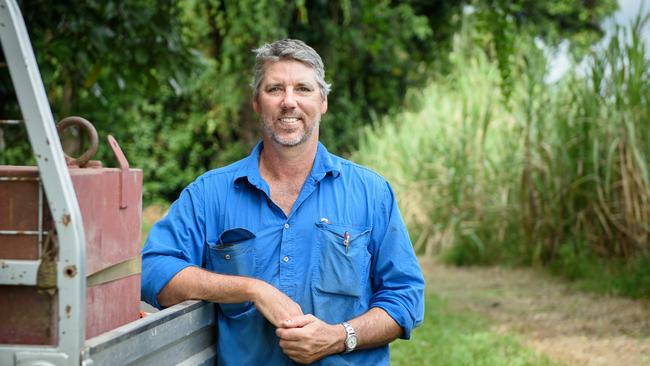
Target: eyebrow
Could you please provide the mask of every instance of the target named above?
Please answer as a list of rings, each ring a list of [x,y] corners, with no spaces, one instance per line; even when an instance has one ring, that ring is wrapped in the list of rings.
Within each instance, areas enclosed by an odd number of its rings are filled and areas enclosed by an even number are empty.
[[[300,82],[295,86],[304,87],[308,87],[313,89],[315,87],[312,83],[308,82]]]
[[[316,86],[314,83],[306,81],[300,81],[295,84],[296,87],[307,87],[313,90]],[[285,85],[284,83],[280,82],[270,82],[267,84],[263,85],[264,89],[275,87],[284,87]]]

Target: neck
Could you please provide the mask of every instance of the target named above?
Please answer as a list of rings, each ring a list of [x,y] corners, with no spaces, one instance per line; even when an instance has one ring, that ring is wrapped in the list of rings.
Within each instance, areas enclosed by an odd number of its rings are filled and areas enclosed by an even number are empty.
[[[277,146],[267,139],[264,139],[264,147],[261,152],[259,165],[261,175],[266,179],[270,179],[274,181],[292,181],[299,180],[304,181],[311,170],[317,150],[318,145],[317,140],[312,143],[308,140],[306,143],[291,147]]]

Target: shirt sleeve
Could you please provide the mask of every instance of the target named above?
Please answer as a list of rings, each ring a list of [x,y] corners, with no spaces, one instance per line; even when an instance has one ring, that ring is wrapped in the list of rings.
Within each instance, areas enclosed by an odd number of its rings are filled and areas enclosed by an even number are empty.
[[[370,300],[370,307],[378,307],[386,311],[404,330],[401,338],[409,339],[412,330],[423,322],[424,312],[424,280],[406,228],[401,216],[394,194],[389,184],[385,183],[383,194],[378,197],[383,197],[376,206],[372,237],[370,247],[373,257],[371,268],[371,278],[373,289],[373,294]]]
[[[167,215],[153,226],[149,234],[142,252],[142,277],[141,296],[144,301],[160,309],[162,308],[157,299],[162,288],[181,270],[189,266],[201,266],[203,261],[205,242],[205,217],[203,207],[203,198],[201,181],[196,181],[184,189],[177,201],[172,204]]]

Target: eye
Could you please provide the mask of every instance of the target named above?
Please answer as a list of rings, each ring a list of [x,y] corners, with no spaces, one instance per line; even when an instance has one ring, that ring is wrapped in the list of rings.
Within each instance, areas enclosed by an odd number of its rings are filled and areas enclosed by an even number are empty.
[[[282,91],[282,88],[278,86],[271,86],[266,89],[266,91],[267,93],[276,94]]]
[[[295,90],[301,93],[310,93],[312,90],[312,88],[305,86],[298,86]]]

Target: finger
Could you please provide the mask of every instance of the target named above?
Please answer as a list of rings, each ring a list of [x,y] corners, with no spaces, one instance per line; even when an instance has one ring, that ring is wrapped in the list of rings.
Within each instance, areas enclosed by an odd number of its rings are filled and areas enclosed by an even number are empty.
[[[288,355],[292,354],[297,354],[301,353],[305,351],[305,346],[300,341],[288,340],[280,339],[279,344],[284,353]]]
[[[307,314],[303,315],[297,316],[287,319],[283,321],[282,326],[285,328],[293,328],[302,327],[315,321],[317,318],[311,314]]]
[[[298,341],[304,339],[304,335],[302,329],[298,328],[277,328],[276,330],[276,334],[281,340],[292,341]]]
[[[281,341],[280,344],[283,353],[288,357],[294,361],[303,364],[307,364],[307,350],[299,342],[287,341]]]

